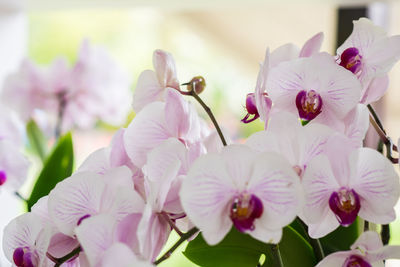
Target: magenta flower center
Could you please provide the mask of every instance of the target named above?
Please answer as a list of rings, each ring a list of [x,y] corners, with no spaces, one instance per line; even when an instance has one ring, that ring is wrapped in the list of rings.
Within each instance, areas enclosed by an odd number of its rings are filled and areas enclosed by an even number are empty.
[[[230,217],[234,225],[239,231],[244,232],[248,230],[254,230],[254,220],[262,216],[263,210],[263,205],[260,199],[254,195],[246,193],[243,193],[234,197],[232,201],[230,212]]]
[[[350,190],[346,188],[342,188],[337,192],[333,192],[329,200],[329,204],[331,209],[334,213],[339,222],[343,226],[348,226],[354,222],[357,216],[360,209],[360,200],[358,194],[354,190]]]
[[[7,178],[6,172],[2,170],[0,170],[0,186],[4,184],[6,182]]]
[[[34,267],[38,266],[39,261],[38,260],[38,256],[36,252],[31,250],[29,247],[19,247],[14,250],[13,256],[13,260],[16,266],[19,267]]]
[[[350,255],[352,256],[348,257],[342,266],[343,267],[372,267],[372,265],[359,256],[355,255]]]
[[[313,90],[307,90],[309,91],[302,90],[297,94],[296,99],[296,107],[297,107],[300,118],[305,121],[310,121],[316,117],[321,113],[323,104],[321,96],[315,91]]]
[[[359,53],[358,49],[354,47],[350,47],[343,51],[341,58],[340,66],[341,66],[354,73],[354,74],[358,74],[361,70],[362,64],[362,57]]]

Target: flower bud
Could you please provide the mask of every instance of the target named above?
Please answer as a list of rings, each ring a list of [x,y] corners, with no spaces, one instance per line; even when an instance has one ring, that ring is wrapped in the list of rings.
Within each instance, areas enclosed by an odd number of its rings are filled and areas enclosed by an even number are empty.
[[[205,79],[201,76],[196,76],[192,78],[191,81],[186,84],[187,86],[188,91],[190,91],[190,93],[193,89],[196,94],[200,94],[205,89],[206,85]]]

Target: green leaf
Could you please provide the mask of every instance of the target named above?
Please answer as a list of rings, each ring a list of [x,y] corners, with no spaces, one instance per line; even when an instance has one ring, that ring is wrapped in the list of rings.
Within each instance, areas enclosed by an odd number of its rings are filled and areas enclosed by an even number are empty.
[[[207,245],[200,233],[192,242],[191,240],[183,253],[190,260],[196,264],[206,267],[211,267],[218,266],[222,267],[226,266],[233,267],[256,267],[262,254],[266,254],[266,260],[263,266],[272,267],[269,245],[257,240],[246,234],[241,233],[233,227],[227,235],[220,243],[214,246]],[[283,231],[283,236],[279,246],[283,261],[285,267],[297,267],[300,261],[304,267],[313,267],[316,263],[311,247],[305,240],[290,227],[286,227]]]
[[[201,234],[198,235],[195,239],[190,242],[183,253],[190,260],[196,264],[206,267],[222,266],[233,266],[254,267],[258,264],[261,254],[265,252],[267,245],[254,239],[249,235],[240,233],[234,226],[227,235],[220,243],[214,246],[211,246],[206,243]]]
[[[292,228],[292,227],[288,226],[283,229],[283,234],[281,242],[279,244],[279,248],[281,255],[283,261],[284,267],[296,267],[300,266],[305,267],[314,267],[317,263],[314,253],[310,244],[298,233]],[[274,267],[271,262],[271,255],[266,255],[266,261],[263,265],[263,267]],[[301,265],[298,264],[301,263]]]
[[[30,197],[27,202],[29,212],[32,206],[42,197],[48,195],[50,191],[54,188],[57,183],[63,180],[68,177],[72,174],[74,156],[73,153],[73,149],[72,138],[70,132],[64,136],[60,138],[52,153],[47,159],[34,187]]]
[[[361,233],[360,226],[361,221],[358,217],[353,224],[347,227],[343,227],[341,226],[337,229],[331,233],[324,237],[320,239],[322,245],[325,253],[327,255],[337,251],[344,250],[349,250],[351,245],[354,243]]]
[[[34,153],[39,156],[43,163],[46,160],[47,146],[46,144],[47,142],[46,138],[40,129],[37,125],[34,120],[30,120],[27,125],[26,127],[29,144]]]

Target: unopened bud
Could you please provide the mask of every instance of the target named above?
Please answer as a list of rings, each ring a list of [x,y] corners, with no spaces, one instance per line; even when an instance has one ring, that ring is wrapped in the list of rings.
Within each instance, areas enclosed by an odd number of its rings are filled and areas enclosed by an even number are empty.
[[[195,90],[193,91],[197,94],[200,94],[205,89],[206,85],[205,79],[201,76],[197,76],[193,78],[192,77],[191,81],[186,84],[187,86],[188,91],[190,91]]]

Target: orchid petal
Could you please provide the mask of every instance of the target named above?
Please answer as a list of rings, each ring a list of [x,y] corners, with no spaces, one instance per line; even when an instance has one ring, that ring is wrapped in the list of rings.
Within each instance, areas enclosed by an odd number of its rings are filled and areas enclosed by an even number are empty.
[[[340,224],[334,214],[329,208],[329,205],[326,209],[322,210],[322,212],[319,216],[319,221],[314,222],[310,223],[307,223],[308,227],[308,233],[310,237],[315,239],[323,237],[335,230],[336,228],[340,226]]]
[[[163,96],[164,88],[160,85],[155,72],[150,70],[144,70],[140,75],[138,79],[136,87],[134,91],[133,102],[132,106],[136,113],[140,112],[146,105],[156,101],[162,100]]]
[[[140,253],[145,259],[149,260],[154,261],[160,252],[162,248],[166,242],[169,235],[171,229],[168,223],[155,213],[152,210],[151,205],[146,205],[141,219],[138,226],[137,232],[137,236],[139,243]]]
[[[299,54],[299,57],[309,57],[319,52],[320,49],[324,38],[324,34],[321,32],[319,32],[308,40],[303,46]]]
[[[124,267],[133,267],[131,266],[140,267],[149,267],[153,266],[151,263],[138,260],[136,256],[129,248],[129,247],[122,243],[117,242],[107,249],[104,254],[102,259],[101,266],[104,267],[111,267],[115,266]]]
[[[125,131],[124,139],[126,151],[132,162],[137,166],[141,168],[145,163],[147,157],[147,153],[153,148],[171,136],[166,125],[164,108],[166,104],[159,102],[155,102],[146,106],[133,120]]]
[[[389,160],[375,150],[368,148],[360,148],[352,153],[349,158],[349,163],[357,163],[355,164],[351,164],[351,186],[357,193],[360,197],[361,205],[359,215],[361,218],[366,210],[370,215],[375,214],[374,218],[364,218],[376,223],[389,223],[387,222],[381,222],[382,218],[379,216],[384,216],[391,212],[400,195],[400,189],[399,178]]]
[[[262,201],[264,213],[258,219],[264,228],[276,230],[288,225],[296,216],[303,201],[302,196],[302,192],[299,179],[297,175],[293,170],[291,165],[282,157],[274,153],[265,153],[258,156],[254,164],[253,171],[250,179],[248,182],[248,192],[257,196]]]
[[[86,254],[88,260],[91,266],[97,266],[101,261],[103,255],[106,250],[113,244],[114,240],[114,230],[116,222],[110,215],[103,214],[101,215],[94,216],[83,221],[75,230],[76,235],[82,247]]]
[[[159,49],[154,51],[153,56],[153,63],[155,71],[156,72],[159,83],[163,88],[170,87],[179,90],[179,83],[177,79],[176,68],[174,60],[171,54],[165,51]]]
[[[339,251],[341,252],[336,252],[331,254],[327,256],[316,265],[315,267],[335,267],[342,266],[346,260],[347,257],[351,256],[351,252],[345,251]]]
[[[362,250],[371,251],[377,250],[382,248],[383,244],[379,235],[379,234],[373,231],[367,231],[362,233],[350,248],[353,250],[357,249],[358,247],[362,249]]]
[[[49,213],[53,221],[60,231],[66,235],[73,236],[75,227],[83,216],[99,214],[102,195],[105,188],[105,184],[102,180],[101,176],[95,173],[89,172],[79,172],[57,184],[55,188],[50,192],[48,201]]]
[[[305,172],[302,180],[305,196],[304,216],[305,216],[307,224],[323,220],[322,216],[327,216],[327,210],[331,213],[336,223],[338,223],[332,212],[329,209],[329,199],[334,191],[340,188],[340,187],[331,169],[330,163],[328,159],[325,155],[318,155],[310,161]]]
[[[165,116],[166,124],[168,128],[171,135],[179,138],[185,136],[188,132],[191,125],[191,121],[185,118],[191,118],[191,114],[190,103],[186,102],[183,98],[181,94],[176,91],[177,90],[168,89],[166,95]]]
[[[222,240],[224,236],[231,230],[232,223],[229,217],[230,203],[235,191],[234,185],[224,165],[224,160],[220,155],[208,154],[197,159],[193,164],[182,184],[180,195],[183,208],[190,219],[198,228],[202,230],[205,240],[210,244],[215,244]]]
[[[369,84],[367,88],[364,92],[360,101],[360,103],[367,105],[377,101],[384,95],[388,88],[389,84],[389,79],[388,75],[385,75],[381,77],[375,77]]]

